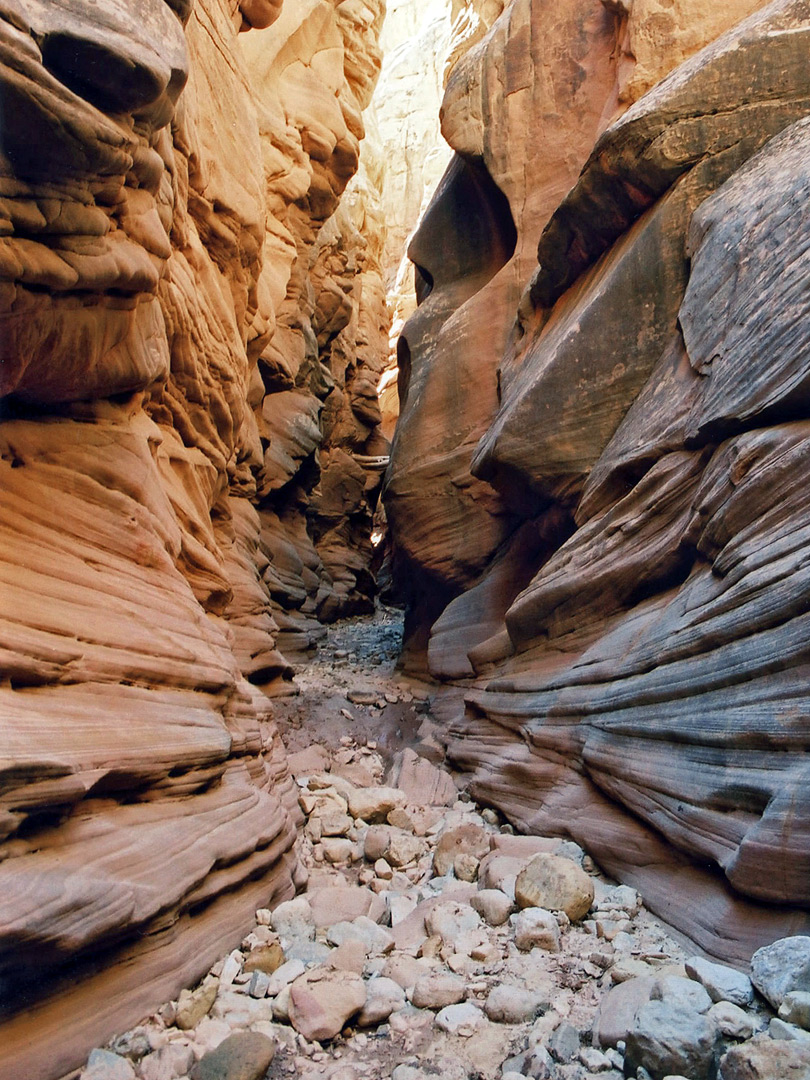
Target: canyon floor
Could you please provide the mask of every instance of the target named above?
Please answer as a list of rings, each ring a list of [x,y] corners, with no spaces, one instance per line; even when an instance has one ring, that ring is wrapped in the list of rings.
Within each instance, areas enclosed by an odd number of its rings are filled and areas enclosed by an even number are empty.
[[[330,627],[314,658],[296,674],[300,693],[278,700],[276,711],[305,814],[299,852],[309,875],[305,891],[273,911],[259,910],[240,947],[218,961],[206,977],[131,1030],[91,1053],[80,1080],[262,1080],[427,1080],[440,1075],[445,1080],[621,1080],[622,1076],[710,1078],[721,1064],[722,1077],[777,1076],[774,1053],[808,1059],[801,1027],[773,1019],[744,974],[692,957],[643,906],[634,890],[607,880],[577,844],[550,838],[517,836],[496,812],[473,802],[440,764],[441,745],[432,711],[433,688],[404,678],[395,668],[402,628],[399,612],[383,609]],[[749,1070],[764,1049],[767,1061],[763,1073]],[[734,1054],[741,1055],[743,1071],[736,1072]]]

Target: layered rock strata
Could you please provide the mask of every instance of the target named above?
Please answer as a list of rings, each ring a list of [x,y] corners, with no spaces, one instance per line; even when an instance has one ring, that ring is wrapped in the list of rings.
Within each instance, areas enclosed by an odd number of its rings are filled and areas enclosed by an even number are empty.
[[[311,0],[280,16],[277,2],[107,0],[95,6],[11,1],[0,10],[4,115],[0,183],[2,194],[0,504],[2,583],[0,982],[3,1013],[0,1076],[51,1077],[74,1067],[84,1051],[200,974],[240,934],[251,909],[290,897],[299,878],[293,844],[299,813],[269,701],[261,690],[291,670],[279,646],[311,643],[316,620],[368,599],[369,583],[359,539],[379,472],[353,455],[375,451],[376,417],[361,372],[384,354],[385,325],[374,277],[374,251],[349,211],[333,225],[331,247],[320,235],[357,163],[363,107],[376,77],[381,6]],[[317,536],[307,522],[332,384],[345,395],[328,428],[330,486],[322,486]]]
[[[464,712],[451,723],[450,754],[471,773],[474,790],[529,832],[557,829],[585,844],[606,868],[637,886],[651,906],[710,951],[742,962],[758,944],[807,925],[810,854],[805,771],[807,711],[802,469],[807,409],[806,217],[809,7],[782,0],[754,13],[660,80],[669,57],[676,62],[721,28],[711,20],[667,24],[678,46],[631,64],[626,42],[650,40],[654,5],[568,4],[561,28],[540,27],[540,5],[514,3],[447,87],[443,125],[458,154],[411,248],[423,282],[423,302],[406,327],[400,349],[410,364],[388,489],[388,514],[412,593],[411,632],[435,677],[475,681]],[[550,62],[561,41],[574,41],[568,82]],[[484,208],[477,233],[461,210],[474,193]],[[515,87],[505,102],[490,87]],[[747,12],[723,10],[729,26]],[[648,91],[606,127],[640,89]]]

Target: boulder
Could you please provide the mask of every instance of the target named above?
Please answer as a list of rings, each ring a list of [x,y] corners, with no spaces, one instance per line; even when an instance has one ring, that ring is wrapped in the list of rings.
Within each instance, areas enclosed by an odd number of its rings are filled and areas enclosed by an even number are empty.
[[[335,1037],[350,1019],[362,1009],[367,999],[366,987],[361,977],[350,972],[316,968],[300,977],[290,986],[289,1019],[294,1028],[308,1040],[327,1040]]]
[[[515,885],[515,899],[521,908],[536,907],[564,911],[572,923],[581,920],[590,909],[594,896],[594,888],[591,878],[579,867],[569,860],[555,855],[541,853],[532,857],[517,877]]]

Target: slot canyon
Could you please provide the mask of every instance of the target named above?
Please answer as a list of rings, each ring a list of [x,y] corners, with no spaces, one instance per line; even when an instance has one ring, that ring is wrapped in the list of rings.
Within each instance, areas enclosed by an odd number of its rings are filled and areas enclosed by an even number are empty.
[[[0,1080],[810,1080],[810,555],[810,498],[799,466],[810,459],[810,0],[35,0],[0,2]]]

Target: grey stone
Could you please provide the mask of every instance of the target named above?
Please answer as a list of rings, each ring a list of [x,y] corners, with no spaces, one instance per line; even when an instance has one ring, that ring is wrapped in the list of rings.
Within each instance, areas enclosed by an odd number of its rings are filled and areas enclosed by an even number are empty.
[[[810,1033],[795,1025],[778,1018],[772,1018],[769,1025],[769,1033],[772,1039],[779,1040],[803,1042],[810,1043]]]
[[[447,1006],[439,1011],[436,1016],[436,1025],[445,1032],[466,1037],[472,1036],[484,1021],[483,1013],[478,1007],[469,1002],[462,1002]]]
[[[804,991],[792,991],[786,995],[779,1009],[778,1015],[781,1020],[798,1026],[806,1030],[810,1030],[810,992]]]
[[[693,1080],[710,1080],[713,1074],[718,1033],[714,1024],[703,1015],[691,1009],[663,1000],[652,1000],[638,1010],[633,1027],[626,1036],[625,1069],[644,1067],[658,1080],[669,1074],[686,1074]]]
[[[713,1002],[727,1001],[739,1006],[746,1006],[752,1004],[754,997],[754,992],[750,977],[728,966],[712,962],[696,956],[687,960],[685,964],[687,974],[705,988]]]
[[[248,992],[251,997],[258,999],[263,998],[267,995],[267,991],[270,984],[270,976],[262,971],[257,970],[252,973],[248,988]]]
[[[330,928],[327,932],[327,940],[332,944],[338,946],[349,941],[360,941],[366,948],[370,955],[380,955],[391,951],[394,946],[394,939],[388,931],[366,916],[361,916],[351,921],[340,922]]]
[[[616,1047],[619,1042],[625,1040],[628,1032],[633,1027],[637,1013],[649,1000],[656,980],[651,976],[640,976],[623,982],[611,988],[601,1001],[594,1023],[594,1043],[602,1047]]]
[[[552,1057],[557,1061],[563,1063],[571,1062],[578,1056],[580,1049],[580,1036],[576,1029],[568,1023],[561,1023],[553,1032],[548,1041],[548,1049]]]
[[[361,1026],[370,1026],[379,1024],[388,1019],[392,1012],[402,1009],[406,1003],[405,991],[390,978],[379,977],[369,980],[366,984],[366,1002],[358,1016],[357,1023]]]
[[[712,1004],[712,999],[704,987],[693,980],[675,975],[658,977],[650,995],[652,1000],[662,1000],[672,1004],[691,1009],[699,1013],[706,1013]]]
[[[284,951],[288,961],[299,960],[305,965],[320,964],[327,961],[331,952],[330,947],[322,942],[306,940],[296,940]]]
[[[308,900],[304,897],[297,897],[279,905],[272,911],[271,926],[281,938],[289,940],[313,940],[315,936],[315,924],[312,911]]]
[[[275,1044],[273,1040],[257,1032],[241,1032],[230,1035],[214,1049],[206,1053],[192,1069],[189,1075],[191,1080],[262,1080],[275,1055]]]
[[[724,1037],[734,1039],[751,1039],[758,1029],[759,1025],[753,1016],[731,1002],[727,1001],[722,1001],[713,1005],[706,1015],[713,1022]]]
[[[538,947],[551,952],[558,952],[560,948],[560,932],[558,922],[550,912],[542,908],[528,907],[511,917],[514,925],[515,933],[515,942],[519,950],[527,951],[533,948]]]
[[[776,1010],[778,1009],[787,994],[795,990],[810,991],[810,936],[795,936],[781,939],[756,951],[751,958],[751,982]]]
[[[82,1080],[135,1080],[136,1072],[129,1060],[105,1049],[95,1049],[90,1052],[86,1069],[82,1072]]]

